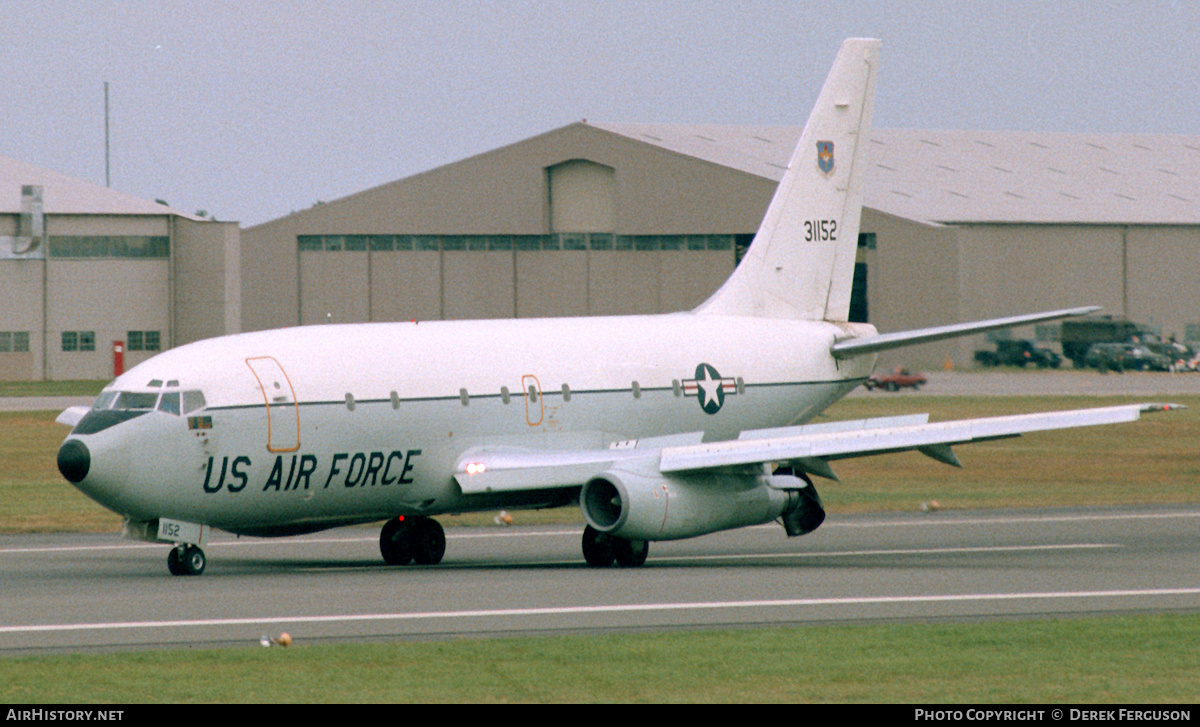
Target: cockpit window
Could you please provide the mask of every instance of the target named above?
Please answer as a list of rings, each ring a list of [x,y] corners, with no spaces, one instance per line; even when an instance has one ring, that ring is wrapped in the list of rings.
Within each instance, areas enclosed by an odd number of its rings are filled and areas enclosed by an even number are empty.
[[[176,415],[180,414],[180,392],[166,392],[160,397],[157,408],[158,410],[169,414]]]
[[[183,414],[189,414],[206,406],[205,398],[201,391],[197,390],[183,391]]]
[[[117,397],[110,408],[117,410],[150,410],[154,408],[158,397],[158,393],[132,392],[119,392]]]
[[[207,403],[202,392],[198,390],[176,391],[167,390],[160,394],[155,392],[105,391],[98,396],[92,408],[101,411],[147,411],[156,410],[176,416],[189,414],[205,407]]]

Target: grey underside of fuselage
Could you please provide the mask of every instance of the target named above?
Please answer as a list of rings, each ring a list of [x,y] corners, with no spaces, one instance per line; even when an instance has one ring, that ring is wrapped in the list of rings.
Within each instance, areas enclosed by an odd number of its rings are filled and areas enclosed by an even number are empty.
[[[465,405],[460,397],[398,400],[370,398],[353,402],[308,402],[276,409],[269,416],[298,418],[298,436],[267,449],[268,411],[263,405],[208,409],[213,425],[202,434],[186,430],[170,483],[144,483],[164,493],[151,508],[131,515],[135,518],[169,517],[246,535],[290,535],[404,515],[430,515],[504,509],[543,508],[577,504],[580,482],[563,483],[561,487],[497,493],[464,494],[452,477],[462,453],[478,447],[556,450],[604,450],[614,442],[678,433],[703,431],[707,441],[736,437],[742,430],[798,424],[810,420],[860,382],[856,380],[750,385],[727,395],[717,414],[706,414],[695,399],[670,388],[614,391],[577,391],[567,397],[555,390],[533,397],[512,394],[506,404],[500,395],[471,396]],[[608,468],[600,462],[596,474]]]

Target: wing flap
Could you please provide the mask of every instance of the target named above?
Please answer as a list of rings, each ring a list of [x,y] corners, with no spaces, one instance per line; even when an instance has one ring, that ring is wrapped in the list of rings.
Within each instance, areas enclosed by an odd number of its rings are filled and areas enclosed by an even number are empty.
[[[465,452],[456,464],[454,476],[464,494],[473,494],[580,486],[593,476],[605,471],[618,462],[655,457],[663,447],[697,444],[702,440],[703,431],[635,440],[615,440],[606,448],[560,449],[544,449],[509,447],[480,447]]]

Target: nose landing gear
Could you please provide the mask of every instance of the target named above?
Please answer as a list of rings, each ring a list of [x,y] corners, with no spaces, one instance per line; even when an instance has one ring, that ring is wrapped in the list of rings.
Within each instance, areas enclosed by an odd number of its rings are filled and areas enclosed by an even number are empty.
[[[167,562],[170,573],[177,576],[184,575],[202,575],[206,565],[206,557],[202,549],[194,544],[180,543],[169,552]]]

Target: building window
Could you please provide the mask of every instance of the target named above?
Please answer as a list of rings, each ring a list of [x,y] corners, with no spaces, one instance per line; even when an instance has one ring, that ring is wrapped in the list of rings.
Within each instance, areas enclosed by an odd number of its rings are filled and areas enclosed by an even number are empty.
[[[876,249],[876,233],[870,232],[872,233],[860,233],[858,237],[858,247],[863,249],[872,250]]]
[[[297,247],[300,252],[373,251],[529,251],[588,250],[659,251],[742,250],[748,245],[753,235],[615,235],[610,232],[561,232],[547,235],[297,235]]]
[[[127,331],[127,350],[132,351],[157,351],[161,350],[160,331],[131,331]]]
[[[17,352],[29,352],[29,332],[25,331],[12,332],[8,331],[0,331],[0,353]]]
[[[51,257],[58,258],[168,258],[170,248],[169,237],[163,236],[51,236],[49,240],[49,252]]]
[[[95,335],[94,331],[63,331],[61,335],[62,351],[67,352],[83,352],[95,350]]]

